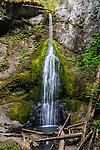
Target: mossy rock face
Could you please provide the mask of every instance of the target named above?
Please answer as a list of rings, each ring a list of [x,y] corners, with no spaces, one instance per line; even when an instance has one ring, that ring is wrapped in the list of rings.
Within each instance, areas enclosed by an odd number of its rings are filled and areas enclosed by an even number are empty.
[[[71,112],[71,121],[70,119],[72,125],[73,124],[74,124],[80,121],[84,121],[86,114],[87,107],[87,103],[86,102],[73,99],[65,99],[61,100],[64,101],[67,105],[67,111],[70,112]]]
[[[20,84],[25,87],[29,94],[25,97],[25,101],[32,100],[35,102],[40,101],[42,90],[43,92],[42,77],[42,67],[45,56],[46,51],[48,46],[49,39],[48,39],[44,42],[43,47],[41,50],[38,50],[36,58],[32,60],[32,61],[29,67],[30,70],[29,70],[24,77],[23,75],[21,79],[20,77]],[[68,67],[68,62],[66,58],[66,57],[63,56],[58,49],[57,46],[53,40],[53,44],[56,51],[56,55],[57,55],[61,63],[60,64],[60,70],[59,74],[60,72],[61,88],[62,88],[61,97],[71,97],[73,93],[74,89],[73,82],[74,84],[74,78],[71,72]]]
[[[31,103],[25,102],[27,103],[24,102],[22,103],[14,103],[9,105],[10,110],[9,113],[10,117],[12,120],[16,120],[20,122],[22,124],[24,124],[29,118],[30,111],[31,107]]]
[[[56,43],[53,41],[53,44],[56,51],[56,55],[57,55],[61,63],[60,66],[60,70],[59,74],[60,72],[60,77],[61,83],[62,93],[61,97],[71,97],[73,93],[74,89],[74,79],[73,75],[69,69],[68,61],[66,57],[60,53],[60,52],[57,47]]]
[[[41,92],[42,88],[42,66],[47,48],[48,39],[44,42],[43,47],[41,50],[38,50],[36,58],[32,60],[30,66],[29,65],[29,70],[26,74],[26,75],[21,77],[19,83],[20,81],[20,85],[24,87],[25,87],[26,91],[27,93],[28,91],[28,95],[25,98],[25,100],[29,101],[31,100],[35,102],[40,101],[40,97],[42,90]]]
[[[24,124],[29,118],[31,107],[32,103],[33,104],[35,105],[37,102],[41,102],[41,94],[43,90],[42,79],[42,67],[45,56],[45,55],[47,48],[49,39],[47,39],[44,43],[42,49],[38,49],[34,59],[32,60],[28,71],[23,73],[18,74],[13,78],[11,82],[7,84],[7,88],[14,89],[16,84],[19,88],[24,88],[24,94],[18,97],[10,96],[9,95],[10,99],[13,98],[13,102],[17,102],[9,105],[10,110],[9,111],[10,117],[12,120],[16,120],[20,122],[22,124]],[[71,97],[73,93],[73,76],[68,67],[67,59],[60,53],[54,41],[53,43],[54,47],[56,51],[56,55],[57,55],[61,63],[60,68],[60,76],[62,87],[61,97],[63,98],[66,97]]]
[[[14,101],[18,103],[16,103],[9,105],[9,108],[11,108],[9,112],[10,117],[12,120],[16,120],[20,122],[22,124],[24,124],[29,118],[30,113],[31,105],[36,103],[40,101],[42,89],[42,65],[44,60],[45,54],[47,47],[48,40],[46,40],[43,45],[43,48],[40,50],[38,50],[36,58],[32,60],[30,65],[29,67],[29,71],[28,71],[25,73],[21,73],[15,76],[17,77],[14,78],[15,84],[16,82],[19,87],[23,87],[25,89],[26,93],[21,96],[15,98]]]

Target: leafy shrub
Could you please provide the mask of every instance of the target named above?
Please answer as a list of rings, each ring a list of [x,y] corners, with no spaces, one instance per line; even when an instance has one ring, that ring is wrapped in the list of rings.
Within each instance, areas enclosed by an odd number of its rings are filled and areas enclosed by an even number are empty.
[[[21,150],[19,148],[11,146],[12,145],[6,145],[8,146],[0,147],[0,150]]]
[[[93,34],[94,38],[95,36],[95,41],[91,42],[89,49],[86,50],[86,53],[82,53],[81,55],[76,55],[75,57],[69,58],[67,59],[71,61],[72,61],[74,65],[75,65],[78,70],[80,69],[84,71],[90,75],[90,78],[92,74],[92,78],[93,77],[99,64],[100,64],[100,35],[99,33],[97,34]]]

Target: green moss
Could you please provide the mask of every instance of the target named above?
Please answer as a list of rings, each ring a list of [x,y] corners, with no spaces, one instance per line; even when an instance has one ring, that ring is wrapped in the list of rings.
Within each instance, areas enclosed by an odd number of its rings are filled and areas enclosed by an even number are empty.
[[[61,54],[57,47],[56,43],[53,41],[53,44],[56,51],[56,55],[57,55],[61,63],[60,68],[60,77],[62,85],[63,92],[62,90],[63,96],[67,97],[67,96],[71,97],[73,93],[74,89],[73,85],[74,79],[74,78],[70,70],[69,69],[68,61],[66,57]]]
[[[73,124],[74,124],[78,122],[83,118],[84,118],[85,114],[86,116],[85,111],[87,107],[87,103],[86,102],[74,99],[67,99],[69,98],[61,100],[67,104],[67,111],[71,112],[71,120],[70,120],[72,125]]]
[[[63,101],[67,104],[68,108],[69,111],[76,112],[80,111],[81,104],[84,103],[78,100],[72,99],[64,99],[61,101]]]
[[[29,67],[29,71],[25,74],[21,73],[14,78],[14,80],[16,80],[18,85],[22,87],[24,87],[24,90],[25,88],[27,94],[23,94],[25,95],[18,97],[20,98],[16,98],[16,101],[21,103],[16,103],[15,105],[15,103],[9,106],[10,107],[11,107],[9,114],[10,114],[10,118],[13,120],[17,120],[21,123],[23,124],[24,123],[28,120],[29,115],[30,111],[31,103],[31,100],[33,104],[34,103],[38,101],[40,101],[40,95],[42,88],[42,66],[45,55],[45,53],[47,49],[47,47],[48,39],[44,42],[43,47],[41,50],[38,50],[36,58],[32,60],[30,65]]]
[[[10,111],[9,110],[9,115],[12,120],[16,120],[20,122],[22,124],[24,124],[29,118],[30,111],[31,105],[32,104],[28,102],[25,102],[21,103],[14,103],[9,105]]]

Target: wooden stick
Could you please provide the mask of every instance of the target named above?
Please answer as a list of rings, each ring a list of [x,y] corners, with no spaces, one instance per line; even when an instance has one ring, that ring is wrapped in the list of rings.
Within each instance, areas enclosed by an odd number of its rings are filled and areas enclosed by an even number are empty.
[[[70,113],[67,118],[64,124],[58,134],[59,137],[64,128],[69,119],[71,115],[71,113]]]
[[[59,132],[55,132],[47,133],[41,132],[30,130],[23,128],[22,127],[22,131],[30,133],[32,133],[40,135],[53,135],[53,134],[57,135],[58,133]]]
[[[64,130],[68,130],[70,128],[77,127],[82,125],[86,123],[84,122],[79,123],[74,125],[71,125],[66,128],[64,128]]]
[[[96,107],[96,103],[100,100],[100,93],[97,100],[95,103],[93,110],[91,114],[91,117],[94,117]]]
[[[96,139],[98,139],[99,133],[98,134],[99,130],[98,128],[96,131]]]
[[[56,140],[68,139],[72,138],[81,137],[82,133],[81,131],[81,133],[69,134],[65,134],[64,136],[60,136],[48,138],[38,139],[40,140],[35,140],[35,142],[49,141]]]
[[[92,130],[83,140],[80,145],[80,146],[76,149],[79,150],[83,147],[83,145],[91,135],[93,132]]]
[[[64,140],[61,140],[59,144],[59,149],[57,150],[64,150],[65,142]],[[65,134],[63,130],[62,129],[61,136],[64,136]]]
[[[75,127],[71,128],[71,130],[82,130],[84,128],[82,127]]]
[[[51,12],[53,11],[46,8],[37,6],[29,5],[27,5],[23,4],[24,7],[28,7],[40,9],[45,10],[47,10]]]
[[[9,137],[13,136],[16,137],[22,137],[22,134],[10,133],[2,133],[4,134],[0,134],[0,136],[4,136]]]
[[[57,150],[59,148],[59,144],[54,141],[52,142],[56,145],[55,146]]]
[[[90,150],[92,142],[93,142],[94,134],[95,136],[95,131],[94,131],[91,138],[88,146],[88,150]]]

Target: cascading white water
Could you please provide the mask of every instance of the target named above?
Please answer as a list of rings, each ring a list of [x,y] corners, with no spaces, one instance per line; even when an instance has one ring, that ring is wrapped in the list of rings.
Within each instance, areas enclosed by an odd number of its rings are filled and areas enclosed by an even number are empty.
[[[52,45],[53,35],[53,31],[52,20],[52,16],[53,15],[49,14],[49,37],[50,41],[48,43],[48,47],[46,53],[45,59],[43,65],[43,91],[44,89],[43,96],[43,103],[41,116],[42,121],[42,125],[54,125],[58,124],[58,109],[57,102],[56,102],[60,87],[59,69],[60,63],[60,62],[58,58],[55,54],[55,50],[53,44]]]

